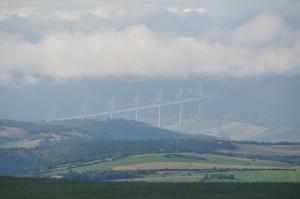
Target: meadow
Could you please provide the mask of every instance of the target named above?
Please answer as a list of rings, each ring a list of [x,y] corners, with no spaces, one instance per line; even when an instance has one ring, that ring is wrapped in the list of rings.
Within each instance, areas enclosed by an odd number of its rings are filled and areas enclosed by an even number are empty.
[[[240,171],[242,170],[236,170],[234,171],[222,171],[224,172],[212,171],[209,172],[205,171],[193,171],[171,172],[161,172],[146,176],[147,177],[127,180],[117,180],[120,181],[127,181],[150,182],[242,182],[295,182],[300,183],[300,170],[246,170]],[[230,179],[226,178],[226,176],[231,176],[233,177]]]
[[[153,154],[130,155],[125,157],[108,159],[104,161],[100,162],[95,162],[85,163],[85,165],[77,166],[66,168],[67,167],[53,169],[49,174],[60,174],[68,172],[70,169],[75,172],[79,172],[80,173],[90,171],[119,170],[130,170],[173,169],[216,169],[214,168],[223,169],[231,169],[235,168],[240,169],[290,169],[293,165],[288,163],[276,161],[264,160],[254,160],[246,158],[231,157],[209,154],[183,153],[155,153]]]
[[[77,178],[70,178],[69,172],[74,172],[80,175],[92,174],[91,175],[102,173],[103,174],[113,172],[134,173],[140,171],[145,171],[144,174],[137,177],[132,176],[127,178],[120,177],[120,179],[115,177],[110,180],[115,181],[127,181],[150,182],[222,182],[226,181],[237,182],[300,182],[300,168],[293,164],[285,162],[266,160],[260,160],[236,157],[232,157],[210,154],[186,153],[156,153],[152,154],[148,154],[132,155],[107,159],[104,161],[96,161],[84,163],[83,165],[70,165],[66,167],[55,168],[46,173],[42,174],[42,176],[49,177],[57,175],[68,176],[69,179],[79,179]]]

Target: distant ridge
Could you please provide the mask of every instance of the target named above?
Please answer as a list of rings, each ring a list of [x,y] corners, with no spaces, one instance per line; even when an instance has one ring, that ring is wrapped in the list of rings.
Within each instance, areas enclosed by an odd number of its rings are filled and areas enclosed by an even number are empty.
[[[83,135],[92,139],[114,139],[137,140],[143,140],[174,139],[189,139],[193,138],[200,139],[212,139],[212,137],[203,135],[199,135],[195,136],[191,135],[188,135],[165,129],[159,128],[140,122],[119,119],[99,121],[93,120],[78,119],[74,120],[57,121],[47,122],[29,122],[10,120],[0,120],[0,128],[4,129],[8,127],[12,127],[21,129],[29,135],[35,135],[35,137],[39,135],[59,133],[69,137],[73,134],[72,133],[77,132]]]

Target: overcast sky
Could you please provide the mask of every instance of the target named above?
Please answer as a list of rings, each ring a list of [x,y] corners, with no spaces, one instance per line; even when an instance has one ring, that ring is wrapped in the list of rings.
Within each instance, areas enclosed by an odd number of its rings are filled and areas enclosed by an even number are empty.
[[[86,78],[98,78],[134,76],[145,77],[181,77],[202,75],[233,76],[241,77],[246,76],[255,76],[265,74],[296,74],[300,68],[300,1],[296,0],[195,0],[176,1],[158,0],[149,1],[131,0],[87,1],[83,0],[67,1],[0,0],[0,85],[10,85],[20,81],[30,84],[35,84],[46,79],[58,80],[66,80]]]

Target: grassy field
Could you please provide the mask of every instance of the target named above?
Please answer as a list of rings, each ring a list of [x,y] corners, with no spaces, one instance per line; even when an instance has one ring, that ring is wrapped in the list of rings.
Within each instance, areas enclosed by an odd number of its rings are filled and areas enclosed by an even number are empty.
[[[249,170],[247,171],[237,171],[215,172],[195,171],[189,172],[191,171],[173,172],[161,172],[147,176],[143,178],[130,179],[130,181],[149,182],[198,182],[202,181],[211,182],[222,182],[226,181],[237,182],[296,182],[300,182],[300,170]],[[216,174],[232,175],[235,178],[230,180],[226,179],[219,179],[213,176]],[[203,180],[206,175],[208,176],[208,180]],[[129,181],[127,180],[121,180],[124,181]]]
[[[266,145],[248,144],[234,144],[237,146],[238,150],[234,152],[241,153],[243,153],[261,155],[268,155],[287,156],[300,156],[300,146],[299,144],[295,145],[275,145],[277,144],[271,145]]]
[[[74,181],[56,180],[42,179],[20,178],[0,177],[0,199],[51,199],[55,198],[64,199],[138,199],[142,198],[145,199],[188,199],[192,198],[211,199],[280,199],[284,198],[289,199],[296,199],[300,198],[300,184],[294,183],[210,183],[166,183],[116,182],[94,182]]]
[[[196,173],[194,173],[190,175],[186,173],[178,173],[174,174],[156,174],[150,175],[144,178],[139,178],[128,180],[115,180],[118,181],[124,181],[145,182],[159,182],[157,183],[164,182],[171,182],[175,183],[182,182],[200,182],[201,180],[204,176],[204,174]]]
[[[270,128],[266,127],[260,126],[254,124],[236,121],[222,120],[222,135],[219,135],[219,131],[218,129],[220,122],[216,119],[187,119],[180,125],[176,124],[163,126],[165,128],[183,133],[192,134],[196,135],[200,133],[203,134],[216,137],[224,137],[228,138],[232,140],[250,140],[255,137],[262,134]]]
[[[266,170],[246,171],[239,171],[221,172],[217,172],[207,173],[208,175],[219,174],[227,174],[227,175],[231,174],[236,178],[232,181],[241,182],[300,182],[300,171],[296,169],[297,170],[278,170],[280,171],[272,170]],[[217,179],[213,178],[208,180],[209,181],[220,181]]]
[[[236,177],[237,181],[258,182],[300,182],[300,171],[298,170],[289,170],[273,171],[265,170],[263,171],[244,171],[246,172],[241,171],[237,171],[233,172],[234,176]]]
[[[113,170],[133,171],[138,170],[152,170],[173,169],[269,169],[276,168],[271,166],[266,166],[246,165],[241,165],[233,164],[235,165],[225,164],[217,164],[201,163],[181,162],[152,162],[148,163],[140,163],[121,166],[114,167]]]
[[[132,181],[155,182],[196,182],[205,181],[218,182],[229,181],[225,178],[218,178],[219,174],[225,176],[231,175],[233,179],[228,180],[235,182],[300,182],[300,168],[296,165],[284,162],[265,160],[256,160],[245,158],[232,157],[209,154],[185,153],[173,153],[169,154],[165,153],[158,153],[154,154],[131,155],[126,157],[112,159],[108,159],[103,162],[91,162],[86,165],[70,168],[64,167],[55,169],[45,175],[61,175],[71,170],[76,173],[93,172],[99,172],[111,170],[114,171],[126,171],[149,170],[153,170],[155,171],[141,178],[133,178],[122,180],[115,180],[118,181]],[[220,169],[227,169],[225,171],[220,172]]]
[[[203,120],[195,119],[187,119],[180,125],[176,124],[166,125],[163,127],[172,130],[189,134],[197,134],[206,132],[206,130],[216,127],[218,125],[218,121],[215,119],[201,119]],[[212,136],[217,136],[217,134],[208,134]]]
[[[18,148],[18,147],[21,142],[22,141],[18,141],[14,140],[14,141],[1,142],[0,144],[0,148]]]
[[[0,144],[0,149],[3,148],[9,149],[12,148],[33,148],[39,145],[39,144],[41,140],[35,139],[36,140],[20,139],[14,139],[14,140],[2,142]]]
[[[127,170],[160,169],[200,169],[227,168],[252,169],[285,168],[291,168],[293,165],[286,163],[275,161],[253,160],[245,158],[239,158],[208,154],[199,154],[189,153],[171,154],[159,153],[157,154],[152,154],[132,155],[130,156],[112,160],[107,160],[103,162],[95,162],[85,165],[71,168],[72,171],[80,173],[88,171],[118,170]],[[66,173],[70,169],[64,167],[59,169],[55,169],[50,172],[50,175]]]
[[[199,182],[202,180],[206,173],[204,172],[198,172],[192,171],[194,172],[186,171],[174,172],[166,171],[162,171],[164,172],[159,172],[145,177],[143,178],[138,178],[127,180],[114,180],[117,181],[127,181],[146,182],[190,182]]]
[[[234,121],[222,125],[222,136],[228,138],[232,140],[250,140],[254,137],[262,134],[269,129],[268,127],[264,127],[249,123],[240,122],[236,121]],[[205,130],[213,135],[218,136],[221,136],[217,134],[219,133],[218,127],[213,127],[215,128],[213,128]]]
[[[285,162],[262,160],[255,160],[244,158],[231,157],[208,154],[184,153],[175,153],[173,154],[160,153],[156,154],[151,154],[133,155],[116,159],[109,159],[104,162],[91,162],[86,165],[71,168],[64,167],[55,169],[45,175],[62,175],[71,170],[76,173],[93,172],[99,172],[111,170],[118,171],[156,170],[155,172],[147,175],[142,178],[134,178],[115,181],[132,181],[155,182],[198,182],[202,181],[206,175],[210,177],[206,181],[220,182],[221,181],[227,181],[227,179],[222,179],[211,177],[215,174],[233,175],[234,179],[229,181],[242,182],[300,182],[300,171],[297,166]],[[218,169],[231,169],[227,171],[218,172]],[[163,171],[166,169],[176,170],[174,171]],[[284,170],[269,170],[271,169],[286,169]]]

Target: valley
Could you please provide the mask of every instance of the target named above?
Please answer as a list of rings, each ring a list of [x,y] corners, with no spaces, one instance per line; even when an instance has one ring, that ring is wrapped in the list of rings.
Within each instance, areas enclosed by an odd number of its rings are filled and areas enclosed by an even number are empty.
[[[255,181],[270,182],[274,180],[281,182],[299,182],[300,144],[294,143],[267,143],[221,140],[212,136],[197,134],[184,134],[133,121],[119,120],[94,121],[90,120],[77,120],[33,123],[1,120],[2,132],[6,132],[6,137],[1,139],[0,158],[2,163],[0,167],[0,174],[5,175],[40,177],[90,180],[95,181],[134,181],[157,182],[195,182],[212,181],[221,182],[225,181],[240,182],[250,182]],[[10,133],[12,128],[14,132],[22,132],[22,134]],[[265,176],[258,179],[252,176]]]

